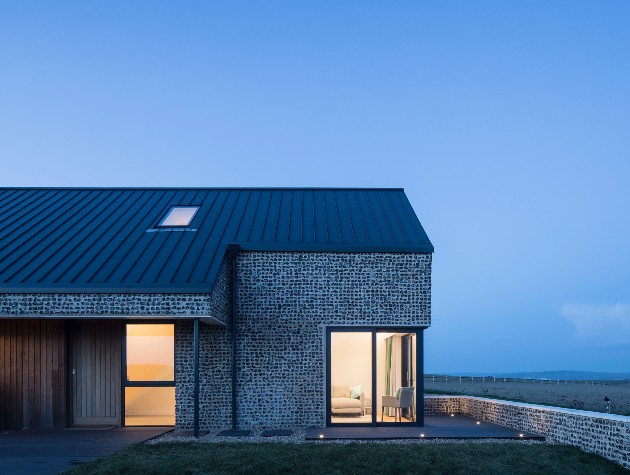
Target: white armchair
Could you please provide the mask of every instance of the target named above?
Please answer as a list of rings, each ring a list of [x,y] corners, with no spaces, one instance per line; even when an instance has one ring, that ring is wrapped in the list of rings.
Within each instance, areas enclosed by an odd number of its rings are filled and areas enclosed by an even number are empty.
[[[363,415],[365,410],[365,400],[364,393],[361,391],[359,398],[352,398],[350,394],[350,386],[333,386],[331,394],[331,411],[333,415],[341,416],[346,415]]]
[[[412,421],[415,421],[414,404],[414,387],[401,387],[397,396],[388,396],[386,395],[382,396],[382,403],[381,422],[383,422],[383,417],[386,407],[390,407],[395,409],[395,421],[401,422],[402,413],[401,409],[409,407]]]

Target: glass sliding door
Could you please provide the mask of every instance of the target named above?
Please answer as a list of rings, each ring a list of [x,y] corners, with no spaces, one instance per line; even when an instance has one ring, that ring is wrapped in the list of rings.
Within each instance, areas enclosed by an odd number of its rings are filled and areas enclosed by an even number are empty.
[[[422,412],[419,416],[418,411],[423,412],[422,393],[423,389],[422,348],[422,328],[353,328],[344,327],[328,329],[328,362],[327,423],[331,425],[340,424],[386,425],[403,424],[422,425],[424,420]]]
[[[330,367],[331,385],[330,392],[331,424],[348,423],[372,423],[371,405],[372,389],[372,332],[333,332],[330,336]]]
[[[125,327],[125,360],[123,365],[125,426],[167,426],[175,424],[175,390],[174,367],[174,324],[127,323]]]
[[[380,332],[376,334],[377,386],[377,405],[376,409],[379,422],[386,422],[409,423],[416,422],[416,337],[416,333],[394,332]]]

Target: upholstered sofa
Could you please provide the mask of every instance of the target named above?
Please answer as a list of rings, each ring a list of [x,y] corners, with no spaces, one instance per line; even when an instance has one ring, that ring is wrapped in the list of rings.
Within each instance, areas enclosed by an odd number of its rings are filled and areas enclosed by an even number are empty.
[[[362,390],[356,398],[356,388],[361,386],[332,386],[331,409],[333,415],[342,416],[359,416],[364,415],[365,407],[365,401],[364,394]],[[353,398],[352,389],[355,389],[354,397]]]

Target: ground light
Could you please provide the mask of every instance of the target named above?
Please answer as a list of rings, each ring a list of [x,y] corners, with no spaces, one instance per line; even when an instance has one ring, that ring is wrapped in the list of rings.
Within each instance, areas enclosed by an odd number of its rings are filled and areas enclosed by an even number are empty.
[[[324,437],[324,434],[320,434],[319,437],[321,439],[325,438]]]
[[[480,425],[480,421],[477,421],[476,424],[479,425]]]
[[[524,436],[523,432],[522,434],[521,432],[519,435],[520,438],[523,438]]]
[[[424,432],[423,434],[422,432],[420,435],[421,438],[424,438],[425,436]]]

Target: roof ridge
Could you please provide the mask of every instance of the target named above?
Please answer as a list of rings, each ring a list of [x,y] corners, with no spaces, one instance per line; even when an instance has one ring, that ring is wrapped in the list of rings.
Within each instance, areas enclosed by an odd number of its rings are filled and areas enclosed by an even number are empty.
[[[197,190],[260,190],[268,191],[275,190],[281,191],[288,190],[313,190],[350,191],[354,190],[377,191],[404,191],[403,187],[247,187],[200,187],[194,186],[190,187],[182,186],[159,186],[137,187],[111,186],[83,187],[52,186],[48,187],[0,187],[0,191],[17,190],[89,190],[93,191],[106,190]]]

